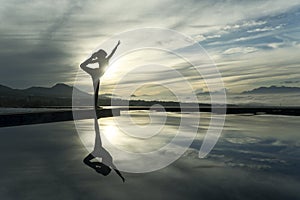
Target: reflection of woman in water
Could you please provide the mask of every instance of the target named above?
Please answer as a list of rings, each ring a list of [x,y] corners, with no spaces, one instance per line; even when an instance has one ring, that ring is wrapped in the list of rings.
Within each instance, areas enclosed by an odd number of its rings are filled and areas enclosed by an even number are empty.
[[[104,50],[101,49],[96,52],[92,54],[92,56],[85,61],[79,66],[92,77],[93,84],[94,90],[94,104],[95,108],[97,107],[98,97],[99,88],[100,82],[100,77],[105,73],[105,69],[109,63],[110,58],[113,56],[117,48],[120,44],[120,42],[119,40],[117,44],[108,57],[107,54]],[[86,66],[94,63],[98,63],[99,67],[97,68],[90,68]]]
[[[115,169],[113,170],[120,176],[124,183],[125,179],[120,172],[113,163],[113,159],[109,152],[105,149],[103,148],[101,140],[99,126],[97,118],[96,117],[94,118],[95,132],[96,133],[95,140],[94,149],[88,156],[84,158],[83,162],[87,165],[95,170],[96,172],[106,176],[111,172],[111,169]],[[92,158],[93,160],[95,158],[97,159],[102,158],[101,162],[97,161],[91,162]]]

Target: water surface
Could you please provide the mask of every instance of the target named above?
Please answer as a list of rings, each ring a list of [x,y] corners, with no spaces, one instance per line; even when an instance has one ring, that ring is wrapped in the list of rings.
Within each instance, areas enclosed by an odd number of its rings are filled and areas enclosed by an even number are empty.
[[[186,153],[178,160],[166,168],[150,173],[140,174],[124,173],[126,180],[124,184],[114,172],[105,177],[97,173],[83,164],[82,160],[89,152],[83,145],[81,138],[84,138],[84,142],[92,147],[94,139],[93,120],[82,120],[80,128],[80,137],[73,122],[65,122],[4,128],[0,128],[0,154],[2,159],[0,169],[0,199],[7,199],[163,199],[300,199],[300,184],[299,160],[300,152],[299,117],[262,115],[228,115],[223,132],[217,144],[211,153],[204,159],[198,159],[198,152],[207,129],[210,117],[210,113],[202,113],[197,137]],[[138,152],[146,152],[163,146],[169,142],[174,135],[174,131],[178,128],[181,117],[194,118],[195,113],[185,113],[183,117],[178,113],[168,113],[166,124],[159,134],[147,141],[140,139],[129,137],[116,127],[114,118],[100,119],[101,135],[124,150]],[[128,113],[123,113],[119,120],[125,120],[129,114],[136,124],[142,126],[149,124],[149,114],[145,111],[132,111]],[[153,118],[151,130],[155,130],[161,116],[158,112]],[[127,161],[115,155],[115,163]]]

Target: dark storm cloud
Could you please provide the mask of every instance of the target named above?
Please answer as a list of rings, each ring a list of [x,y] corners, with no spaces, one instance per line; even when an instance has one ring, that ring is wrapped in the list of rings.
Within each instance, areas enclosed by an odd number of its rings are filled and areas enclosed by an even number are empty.
[[[80,1],[69,1],[64,11],[48,25],[48,23],[42,24],[41,28],[34,29],[29,32],[22,33],[22,26],[20,30],[12,34],[11,30],[4,29],[0,33],[0,41],[1,45],[0,54],[0,62],[1,70],[0,76],[1,84],[6,84],[13,87],[30,87],[34,81],[34,85],[51,85],[60,82],[67,82],[72,80],[72,74],[74,77],[74,67],[75,63],[72,59],[73,54],[67,45],[63,38],[56,37],[56,34],[67,22],[72,13],[80,8]],[[34,25],[37,19],[27,19],[27,21],[33,21],[28,23],[28,26]],[[23,20],[17,18],[12,20],[13,21]],[[38,31],[43,29],[46,27],[45,31]],[[43,15],[42,11],[38,15]]]
[[[18,87],[23,86],[23,87],[30,86],[32,83],[33,78],[37,85],[46,85],[56,83],[57,81],[66,82],[64,74],[68,72],[72,73],[72,69],[70,65],[74,63],[67,63],[71,60],[67,58],[72,56],[61,44],[52,41],[46,44],[36,46],[27,42],[22,40],[10,39],[0,39],[1,44],[3,44],[4,50],[2,48],[0,55],[0,60],[1,72],[0,74],[1,84],[7,84],[14,87]],[[16,50],[12,52],[11,51],[10,47],[12,47]],[[49,79],[51,76],[53,80]]]

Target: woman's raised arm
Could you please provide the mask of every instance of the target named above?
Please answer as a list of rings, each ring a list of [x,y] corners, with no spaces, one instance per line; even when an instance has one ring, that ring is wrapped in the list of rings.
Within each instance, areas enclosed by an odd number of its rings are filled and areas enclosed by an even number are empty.
[[[111,53],[107,58],[109,60],[114,54],[117,49],[117,48],[120,44],[120,39],[117,44],[114,49],[113,49]]]

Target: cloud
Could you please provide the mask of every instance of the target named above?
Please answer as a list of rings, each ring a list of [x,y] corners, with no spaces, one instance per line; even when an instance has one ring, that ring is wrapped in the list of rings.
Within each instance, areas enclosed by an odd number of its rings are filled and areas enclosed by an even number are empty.
[[[241,53],[244,54],[251,53],[256,51],[259,49],[252,47],[233,47],[235,48],[231,48],[224,51],[223,54],[228,55]]]
[[[279,29],[284,25],[279,25],[275,27],[268,27],[258,28],[251,30],[246,31],[249,33],[263,32],[268,31],[272,31],[278,29]]]
[[[281,82],[281,83],[286,84],[291,84],[300,83],[300,80],[289,80],[285,81]]]
[[[226,30],[230,30],[231,31],[236,29],[245,28],[256,26],[260,26],[265,24],[268,22],[266,21],[259,21],[252,20],[248,21],[245,21],[239,24],[227,25],[222,29]]]
[[[272,74],[271,65],[279,65],[273,62],[272,54],[267,52],[283,48],[282,54],[275,52],[276,60],[283,66],[297,65],[297,56],[288,56],[289,60],[285,58],[286,53],[292,49],[296,51],[299,47],[299,30],[296,16],[300,1],[283,2],[279,0],[275,1],[196,1],[190,0],[182,2],[173,0],[161,1],[157,0],[140,2],[124,1],[63,1],[1,1],[0,14],[1,23],[0,38],[1,45],[0,54],[0,78],[2,83],[14,87],[28,87],[34,85],[52,85],[56,82],[63,82],[72,83],[80,63],[103,41],[114,34],[127,30],[140,27],[156,27],[173,28],[195,38],[208,52],[211,57],[218,63],[232,62],[231,64],[220,66],[224,80],[229,81],[227,87],[234,89],[257,83],[254,79],[248,79],[236,85],[230,81],[243,74],[255,73],[263,71],[269,78],[265,81],[277,81],[287,77],[284,71],[280,79],[278,75],[272,80]],[[167,80],[163,75],[152,73],[154,74],[143,74],[145,80],[154,81],[161,79],[170,84],[180,83],[179,79],[172,77]],[[180,72],[184,73],[193,84],[200,84],[196,88],[204,87],[201,82],[187,68],[182,68]],[[114,88],[108,76],[103,83],[103,90]],[[140,81],[133,76],[123,84],[131,85]],[[291,77],[297,77],[297,68],[288,67],[292,72]],[[22,74],[16,81],[13,77],[17,74]],[[263,60],[267,55],[267,62]],[[258,65],[264,68],[259,70]],[[117,70],[115,75],[121,72]],[[284,24],[284,28],[280,27]],[[253,78],[257,76],[253,74]]]
[[[205,40],[210,39],[220,38],[222,36],[220,34],[214,35],[208,35],[206,36],[201,34],[196,36],[195,35],[194,39],[200,42]]]
[[[66,23],[69,21],[73,14],[77,13],[75,12],[80,12],[80,9],[83,3],[84,2],[77,0],[73,0],[75,1],[67,1],[65,6],[64,6],[65,8],[60,16],[55,19],[52,23],[41,35],[41,41],[46,42],[49,40],[51,40],[55,34],[56,33],[65,25],[67,25]]]

